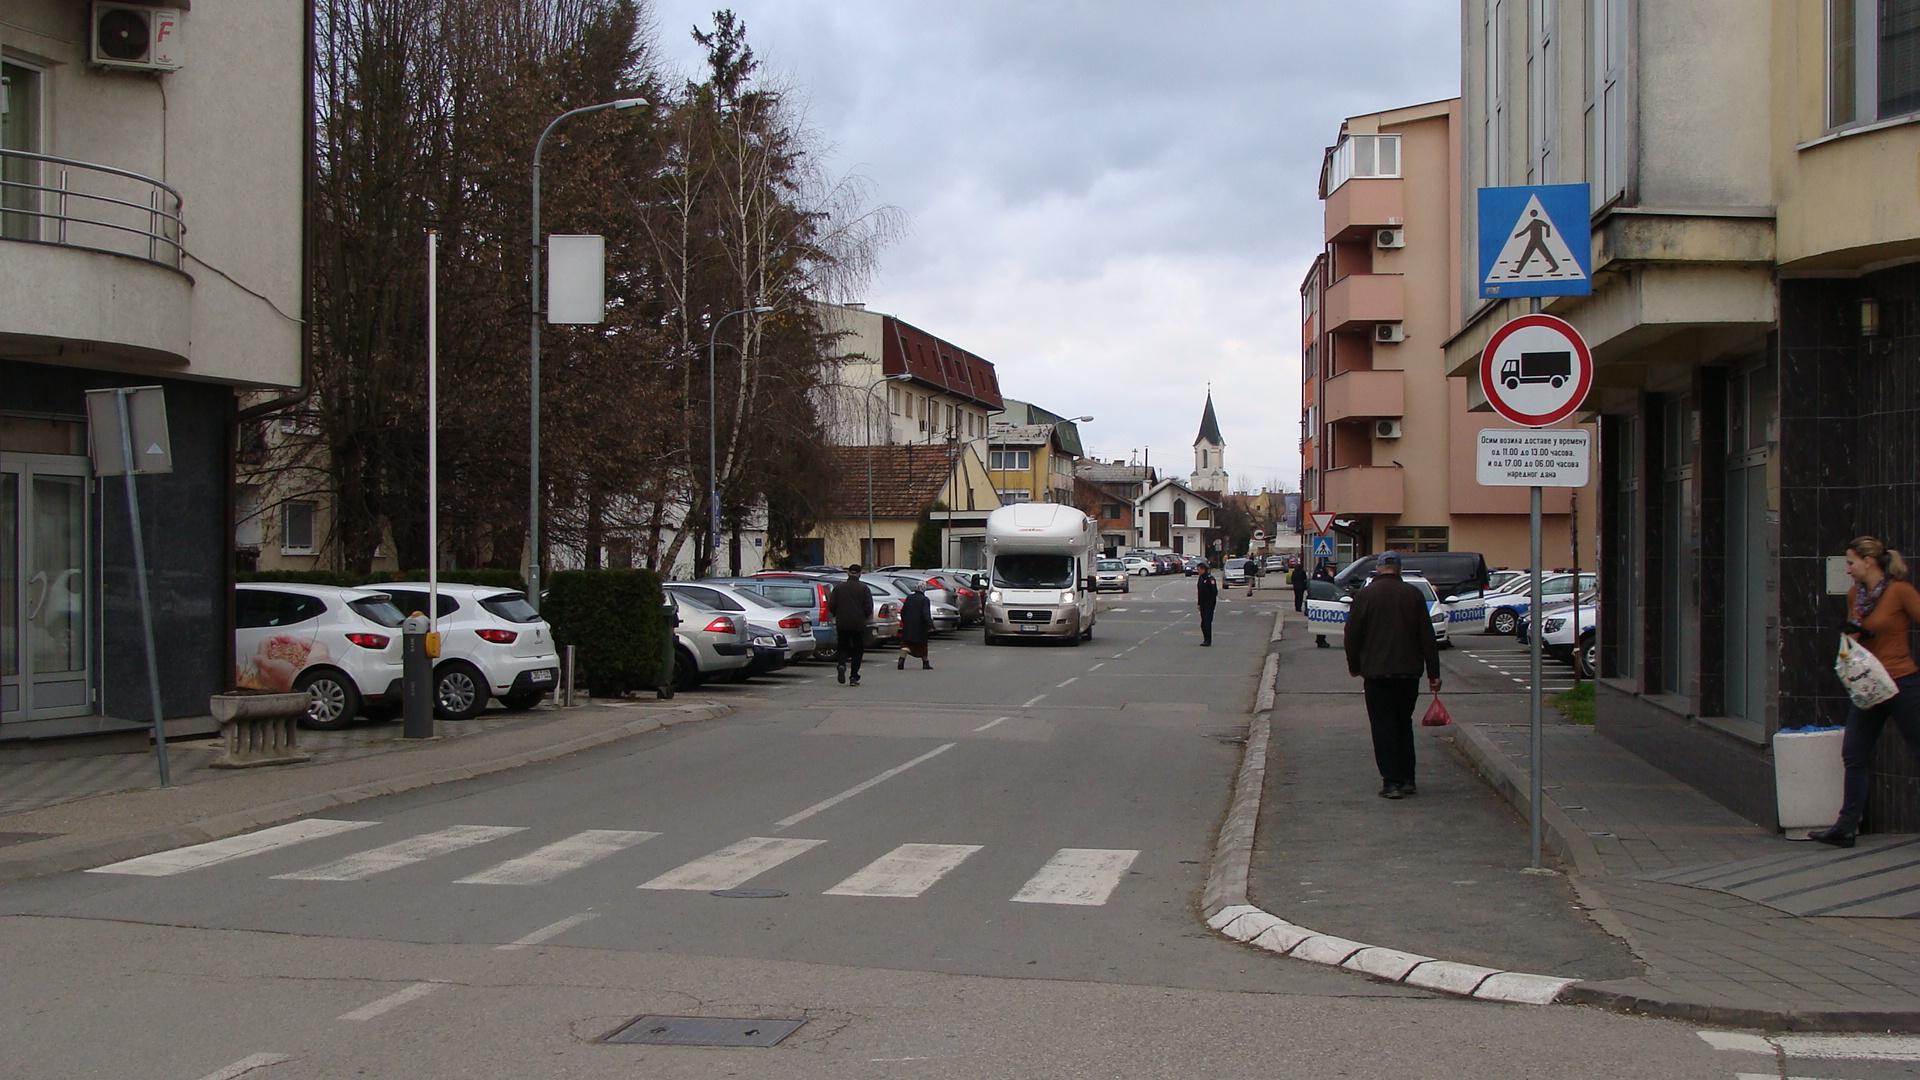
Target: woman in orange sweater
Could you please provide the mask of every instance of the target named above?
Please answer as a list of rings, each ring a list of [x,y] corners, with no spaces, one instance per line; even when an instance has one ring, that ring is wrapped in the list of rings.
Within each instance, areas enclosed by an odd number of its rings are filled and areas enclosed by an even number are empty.
[[[1849,620],[1843,630],[1870,651],[1884,666],[1899,688],[1895,697],[1870,709],[1850,708],[1843,737],[1844,799],[1835,825],[1811,834],[1811,839],[1843,848],[1853,847],[1866,803],[1871,756],[1887,720],[1893,720],[1910,749],[1920,753],[1920,673],[1909,651],[1909,630],[1920,621],[1920,593],[1908,582],[1909,572],[1901,555],[1872,536],[1859,536],[1846,547],[1847,570],[1855,583],[1848,592]]]

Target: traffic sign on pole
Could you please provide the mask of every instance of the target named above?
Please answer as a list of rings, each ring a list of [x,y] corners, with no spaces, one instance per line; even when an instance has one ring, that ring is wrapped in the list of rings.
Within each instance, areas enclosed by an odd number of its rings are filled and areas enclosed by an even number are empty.
[[[1481,298],[1568,296],[1592,294],[1589,187],[1585,184],[1560,184],[1478,188],[1478,260]]]
[[[1313,512],[1309,514],[1310,522],[1315,533],[1324,534],[1330,530],[1336,516],[1336,512]]]
[[[1335,554],[1333,539],[1331,535],[1322,533],[1313,537],[1312,546],[1312,554],[1314,558],[1333,558]]]
[[[1266,532],[1262,529],[1257,529],[1252,533],[1252,538],[1255,543],[1264,543],[1267,538]]]
[[[1512,423],[1527,427],[1547,427],[1569,418],[1582,406],[1592,385],[1594,374],[1592,354],[1578,331],[1562,318],[1533,312],[1508,321],[1493,333],[1482,354],[1479,370],[1480,386],[1493,410]]]

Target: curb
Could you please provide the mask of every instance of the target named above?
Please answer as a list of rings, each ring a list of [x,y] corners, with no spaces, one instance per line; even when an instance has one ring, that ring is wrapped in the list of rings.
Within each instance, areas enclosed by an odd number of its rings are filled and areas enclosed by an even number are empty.
[[[735,711],[728,705],[679,706],[654,715],[555,743],[472,764],[452,766],[399,778],[371,782],[269,804],[184,825],[73,843],[63,849],[12,858],[0,854],[0,883],[81,870],[173,848],[212,841],[360,801],[478,777],[552,759],[686,722],[724,717]]]
[[[1456,963],[1323,934],[1282,919],[1249,903],[1247,889],[1249,868],[1265,776],[1278,653],[1269,652],[1227,814],[1219,830],[1203,893],[1202,912],[1209,927],[1224,936],[1280,955],[1349,970],[1383,980],[1473,999],[1518,1004],[1542,1005],[1561,1000],[1576,980]],[[1281,639],[1285,613],[1276,613],[1272,642]]]
[[[1529,778],[1472,723],[1455,723],[1456,742],[1478,773],[1525,817],[1531,813]],[[1584,877],[1606,876],[1604,864],[1590,838],[1549,798],[1542,807],[1543,839],[1550,850],[1572,864],[1575,872]]]

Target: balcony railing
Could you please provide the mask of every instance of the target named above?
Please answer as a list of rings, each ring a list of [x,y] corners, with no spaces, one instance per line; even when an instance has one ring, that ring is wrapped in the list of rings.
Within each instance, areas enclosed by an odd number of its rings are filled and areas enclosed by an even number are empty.
[[[25,151],[0,149],[0,239],[36,241],[140,258],[179,270],[182,261],[184,229],[181,194],[164,182],[124,169]]]

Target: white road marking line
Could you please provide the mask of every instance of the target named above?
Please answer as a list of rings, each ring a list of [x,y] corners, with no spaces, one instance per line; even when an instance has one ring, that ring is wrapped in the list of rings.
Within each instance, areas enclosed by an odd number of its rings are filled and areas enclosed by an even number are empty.
[[[233,1080],[257,1069],[293,1060],[290,1055],[275,1053],[256,1053],[204,1076],[199,1080]]]
[[[750,837],[660,875],[637,887],[644,889],[661,890],[712,891],[733,888],[825,842],[817,839]]]
[[[1035,696],[1022,704],[1021,708],[1030,708],[1046,698],[1047,694],[1043,693]]]
[[[1695,1033],[1716,1050],[1764,1054],[1770,1056],[1774,1055],[1774,1048],[1768,1040],[1760,1036],[1738,1032],[1700,1030]]]
[[[361,1022],[373,1019],[403,1005],[440,989],[445,984],[434,982],[418,982],[342,1015],[336,1019],[343,1021]]]
[[[1056,684],[1056,688],[1064,688],[1078,680],[1078,675],[1067,679],[1060,683]]]
[[[1011,898],[1012,902],[1097,906],[1104,905],[1139,854],[1138,850],[1062,848]]]
[[[310,840],[339,834],[379,824],[372,821],[348,821],[315,818],[297,821],[211,842],[148,855],[91,869],[86,872],[154,876],[167,876],[222,863]]]
[[[339,881],[359,881],[372,876],[524,831],[526,827],[504,826],[456,825],[378,847],[311,868],[274,876],[278,880]]]
[[[1920,1061],[1920,1038],[1896,1036],[1803,1035],[1781,1034],[1769,1038],[1789,1058],[1807,1058],[1909,1062]]]
[[[911,898],[919,896],[974,853],[981,850],[981,846],[908,843],[898,847],[826,891],[823,895]]]
[[[586,830],[480,872],[457,880],[456,884],[524,885],[542,884],[660,835],[656,831]]]
[[[946,743],[901,765],[888,770],[841,793],[813,805],[793,815],[775,822],[774,829],[784,829],[853,797],[954,747],[957,743]]]
[[[1001,716],[989,722],[973,729],[975,733],[985,731],[1011,718],[1010,716]]]
[[[512,942],[496,946],[496,951],[514,951],[542,943],[597,917],[597,913],[581,913],[561,919]]]
[[[1104,661],[1094,664],[1089,668],[1089,672],[1097,670],[1106,665]]]
[[[1771,1073],[1762,1074],[1741,1072],[1735,1074],[1735,1080],[1823,1080],[1820,1078],[1794,1075],[1790,1075],[1783,1078]]]

